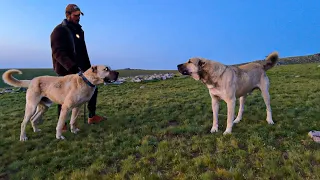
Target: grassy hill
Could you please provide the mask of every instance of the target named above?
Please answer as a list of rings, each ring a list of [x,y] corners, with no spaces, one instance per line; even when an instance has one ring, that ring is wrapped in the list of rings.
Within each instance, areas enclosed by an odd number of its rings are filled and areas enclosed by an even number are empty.
[[[43,130],[38,133],[33,133],[30,123],[27,127],[27,135],[30,139],[26,142],[19,142],[20,124],[24,116],[25,98],[25,93],[5,94],[0,96],[0,179],[110,179],[252,179],[320,179],[320,145],[313,142],[307,134],[310,130],[320,130],[320,72],[319,63],[277,66],[269,71],[271,103],[275,125],[267,125],[264,101],[257,90],[247,98],[243,119],[240,123],[235,125],[231,135],[223,136],[226,125],[226,104],[221,102],[219,117],[219,132],[214,134],[209,133],[212,123],[211,101],[207,90],[202,83],[194,81],[190,78],[176,78],[157,82],[139,83],[126,83],[121,85],[99,86],[98,106],[97,113],[108,117],[107,121],[94,125],[83,124],[83,111],[78,118],[78,124],[81,130],[77,136],[69,132],[63,133],[67,140],[59,141],[55,139],[55,130],[57,121],[56,104],[51,108],[44,117],[44,123],[38,127]],[[145,88],[139,88],[143,84]]]

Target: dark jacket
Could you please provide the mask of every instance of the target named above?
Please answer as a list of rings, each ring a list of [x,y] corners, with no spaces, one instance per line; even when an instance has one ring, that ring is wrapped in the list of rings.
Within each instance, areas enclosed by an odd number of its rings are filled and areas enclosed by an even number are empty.
[[[62,76],[79,72],[78,67],[80,67],[82,71],[85,71],[91,67],[90,61],[88,55],[85,41],[84,36],[84,32],[81,27],[81,25],[74,24],[69,22],[64,18],[63,22],[55,27],[50,36],[51,45],[52,53],[52,59],[54,71],[59,75]],[[74,44],[71,40],[70,34],[66,27],[69,28],[71,33],[74,40]]]

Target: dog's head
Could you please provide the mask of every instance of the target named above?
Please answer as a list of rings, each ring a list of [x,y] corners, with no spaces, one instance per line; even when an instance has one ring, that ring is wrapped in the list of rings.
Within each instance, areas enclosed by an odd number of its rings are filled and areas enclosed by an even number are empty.
[[[196,80],[200,80],[206,83],[213,84],[214,79],[221,77],[221,75],[225,72],[226,68],[226,66],[216,61],[210,60],[203,58],[193,57],[195,58],[191,58],[185,63],[177,65],[178,70],[181,74],[190,76],[194,79]]]
[[[102,65],[95,65],[93,66],[85,72],[85,76],[91,79],[93,84],[109,83],[113,82],[117,80],[119,75],[119,72],[113,70],[112,71],[110,67]]]
[[[196,58],[191,58],[185,63],[177,65],[178,71],[183,75],[189,75],[195,79],[195,80],[199,80],[200,79],[200,75],[203,69],[207,62],[203,59],[199,58],[194,57]]]

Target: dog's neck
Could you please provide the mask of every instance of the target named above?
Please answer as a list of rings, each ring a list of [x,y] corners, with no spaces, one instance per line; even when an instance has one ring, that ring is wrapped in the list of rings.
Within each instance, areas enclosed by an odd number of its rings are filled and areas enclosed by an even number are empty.
[[[198,74],[200,79],[199,80],[203,83],[210,86],[211,87],[217,87],[218,85],[219,78],[220,80],[222,76],[225,72],[228,67],[229,66],[224,65],[222,69],[222,72],[220,68],[220,71],[214,71],[214,73],[210,72],[206,72],[208,71],[202,68],[200,68]]]
[[[80,71],[78,74],[88,86],[92,87],[96,87],[96,85],[95,85],[88,80],[88,78],[86,78],[86,76]]]

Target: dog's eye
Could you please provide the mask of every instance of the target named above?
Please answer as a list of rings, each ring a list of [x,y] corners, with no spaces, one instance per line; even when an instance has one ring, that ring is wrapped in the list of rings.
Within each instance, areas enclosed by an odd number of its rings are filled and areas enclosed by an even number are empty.
[[[108,71],[109,70],[107,66],[105,69],[105,71]]]

